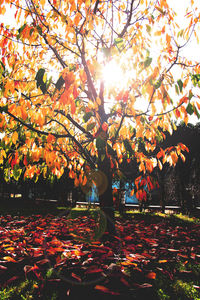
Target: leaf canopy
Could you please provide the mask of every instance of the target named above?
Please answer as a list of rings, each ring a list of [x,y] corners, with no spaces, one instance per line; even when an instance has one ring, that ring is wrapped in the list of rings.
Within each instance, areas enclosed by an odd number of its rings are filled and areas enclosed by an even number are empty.
[[[171,2],[162,0],[120,1],[70,1],[46,0],[12,1],[2,0],[0,6],[0,13],[5,15],[5,21],[11,10],[14,14],[14,19],[10,24],[2,23],[0,29],[0,128],[3,133],[0,160],[5,168],[10,168],[10,175],[18,179],[19,170],[23,170],[24,176],[30,178],[52,174],[61,177],[65,168],[69,168],[69,176],[80,183],[84,181],[85,168],[98,169],[99,161],[106,157],[110,164],[110,168],[114,177],[120,170],[120,164],[125,160],[136,160],[141,172],[145,173],[162,164],[155,154],[156,145],[165,137],[164,131],[173,132],[174,120],[183,120],[188,123],[188,115],[194,114],[199,118],[199,97],[195,89],[199,85],[200,66],[198,61],[193,61],[193,57],[183,57],[182,52],[192,38],[198,39],[200,9],[193,0],[185,10],[187,22],[180,28],[176,21],[176,13]],[[177,160],[178,149],[174,147],[170,152],[163,152],[162,163],[169,161],[174,165]],[[110,78],[109,83],[105,80],[104,69],[111,61],[119,67],[119,71],[107,74]],[[15,157],[14,161],[8,157]],[[177,82],[177,72],[179,77]]]

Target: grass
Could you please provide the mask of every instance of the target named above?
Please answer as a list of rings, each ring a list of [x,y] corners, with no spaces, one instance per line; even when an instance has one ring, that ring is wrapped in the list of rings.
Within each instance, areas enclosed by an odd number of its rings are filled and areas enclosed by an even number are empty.
[[[36,299],[34,298],[35,290],[39,289],[38,288],[38,285],[36,281],[29,280],[25,280],[16,285],[5,288],[0,291],[0,299],[3,300],[23,300],[27,300]]]

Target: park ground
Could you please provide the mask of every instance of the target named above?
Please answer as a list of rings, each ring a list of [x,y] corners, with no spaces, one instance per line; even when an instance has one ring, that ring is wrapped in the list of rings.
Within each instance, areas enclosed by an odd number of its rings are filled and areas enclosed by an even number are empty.
[[[122,215],[116,214],[116,236],[110,236],[105,231],[105,219],[100,210],[91,208],[66,210],[59,209],[45,213],[44,209],[33,214],[33,208],[23,210],[19,213],[16,209],[1,211],[0,224],[0,300],[31,299],[111,299],[156,299],[167,300],[200,299],[200,219],[179,214],[139,213],[135,211],[130,211]]]

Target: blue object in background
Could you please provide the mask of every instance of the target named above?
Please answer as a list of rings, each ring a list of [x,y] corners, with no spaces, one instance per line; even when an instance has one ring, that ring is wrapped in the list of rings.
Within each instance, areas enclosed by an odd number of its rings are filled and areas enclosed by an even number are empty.
[[[124,187],[125,199],[125,204],[137,204],[138,202],[138,200],[135,195],[131,196],[130,193],[131,195],[131,191],[134,187],[134,185],[132,186],[131,187],[129,183],[126,183]],[[115,182],[112,187],[117,189],[120,189],[120,182]]]
[[[131,196],[130,194],[133,187],[131,187],[129,183],[126,183],[124,187],[125,199],[125,203],[128,204],[137,204],[138,202],[138,200],[135,195]],[[98,195],[95,184],[88,194],[87,193],[86,200],[88,203],[92,203],[99,202],[99,198]],[[120,182],[115,182],[112,187],[113,189],[115,188],[119,190],[120,186]]]
[[[138,199],[136,198],[135,194],[132,196],[130,195],[131,191],[133,188],[130,188],[130,187],[129,183],[126,183],[125,186],[125,203],[127,204],[131,203],[129,204],[136,204],[138,203]]]

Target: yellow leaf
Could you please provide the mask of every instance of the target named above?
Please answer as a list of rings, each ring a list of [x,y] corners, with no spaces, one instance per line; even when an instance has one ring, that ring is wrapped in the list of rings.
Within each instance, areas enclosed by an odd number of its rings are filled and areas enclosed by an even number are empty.
[[[15,131],[12,136],[12,140],[13,144],[16,144],[16,142],[18,138],[18,133]]]
[[[98,96],[96,99],[97,104],[100,105],[101,105],[101,100]]]
[[[162,170],[163,167],[161,162],[160,161],[159,159],[158,161],[158,165],[160,170]]]
[[[14,84],[13,80],[9,79],[8,78],[6,84],[4,88],[5,88],[5,90],[4,94],[6,98],[8,95],[9,90],[11,94],[13,94],[15,90]]]
[[[40,0],[40,4],[42,7],[43,9],[46,1],[46,0]]]
[[[3,257],[4,260],[11,262],[15,262],[17,261],[12,258],[13,257],[8,256]]]

